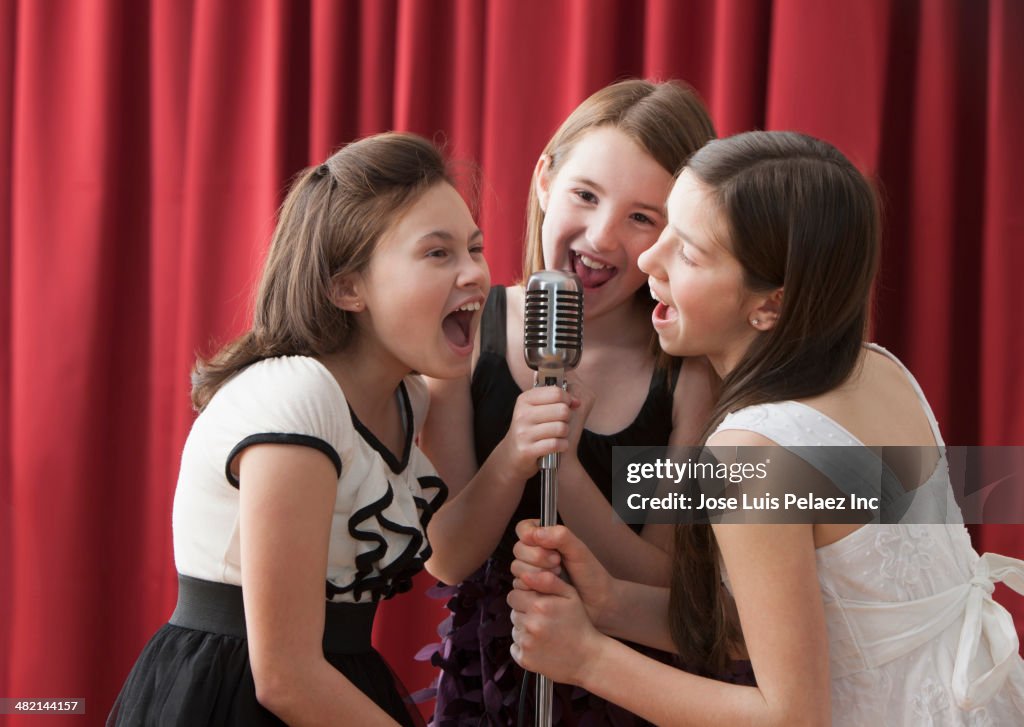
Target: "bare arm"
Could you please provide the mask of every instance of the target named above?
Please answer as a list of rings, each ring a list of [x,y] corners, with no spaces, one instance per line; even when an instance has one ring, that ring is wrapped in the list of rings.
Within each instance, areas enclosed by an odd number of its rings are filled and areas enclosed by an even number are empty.
[[[428,534],[434,554],[425,566],[431,574],[446,583],[460,583],[482,564],[496,548],[519,503],[525,483],[536,471],[538,458],[551,451],[565,451],[571,397],[555,387],[541,387],[520,394],[509,431],[478,470],[473,450],[472,407],[468,378],[449,381],[428,380],[431,396],[430,412],[420,439],[422,448],[449,487],[449,498],[429,523]]]
[[[575,590],[548,573],[520,575],[525,587],[539,587],[552,595],[516,589],[508,598],[514,609],[513,655],[524,668],[548,674],[554,681],[575,683],[659,725],[827,725],[830,721],[828,654],[823,611],[815,577],[811,526],[734,525],[715,528],[736,592],[740,619],[759,686],[739,686],[695,676],[653,661],[594,629]]]
[[[540,528],[536,520],[524,520],[517,525],[516,531],[519,539],[514,548],[516,559],[510,568],[514,576],[533,573],[542,579],[554,578],[554,570],[565,569],[585,606],[590,621],[603,633],[670,652],[675,652],[668,625],[669,590],[664,587],[654,586],[613,578],[588,547],[564,525]],[[515,581],[516,588],[523,585]]]
[[[831,718],[827,631],[817,580],[812,525],[734,525],[713,526],[734,591],[742,629],[759,686],[743,687],[697,677],[650,660],[598,632],[591,624],[576,590],[547,573],[524,573],[518,576],[522,586],[551,594],[519,589],[510,596],[516,643],[512,655],[526,668],[548,674],[552,679],[578,684],[658,724],[687,725],[747,724],[754,725],[828,725]],[[712,444],[743,445],[744,433],[730,432],[728,437],[712,439]]]
[[[670,577],[674,527],[670,525],[645,525],[640,538],[623,522],[585,471],[574,454],[582,426],[575,422],[570,436],[569,453],[565,457],[558,477],[566,484],[559,491],[559,510],[563,520],[597,556],[616,578],[657,586],[667,586]],[[672,446],[691,446],[699,441],[711,410],[717,378],[704,357],[684,360],[673,395],[673,428],[668,441]],[[583,419],[588,409],[586,402],[587,394],[580,392],[585,403],[575,417]]]
[[[669,582],[671,558],[666,549],[634,532],[618,515],[575,457],[566,457],[559,470],[559,512],[563,520],[593,552],[613,576],[641,583],[664,586]]]
[[[428,457],[449,489],[449,502],[459,495],[479,469],[474,450],[473,415],[470,386],[470,375],[455,379],[442,380],[424,377],[430,396],[428,413],[419,436],[419,446]]]
[[[250,658],[258,701],[285,722],[295,725],[326,725],[352,722],[369,725],[396,725],[393,720],[324,659],[322,644],[325,613],[324,587],[332,513],[339,483],[333,466],[325,455],[306,447],[273,444],[251,446],[240,455],[240,530],[243,592]]]

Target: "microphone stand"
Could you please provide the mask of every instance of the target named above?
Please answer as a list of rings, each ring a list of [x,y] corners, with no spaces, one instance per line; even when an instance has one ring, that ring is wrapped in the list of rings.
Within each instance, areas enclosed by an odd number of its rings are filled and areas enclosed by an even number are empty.
[[[540,460],[541,488],[540,515],[540,526],[552,526],[557,524],[557,502],[559,453],[553,452],[543,456]],[[536,673],[535,722],[536,727],[553,727],[553,683],[549,677]],[[557,385],[564,389],[566,388],[566,381],[559,371],[555,376],[545,374],[542,378],[539,372],[536,385]]]
[[[583,286],[576,275],[558,271],[539,271],[532,274],[526,284],[524,314],[524,353],[528,366],[537,372],[535,386],[558,386],[566,390],[565,370],[575,368],[579,361],[582,344],[583,304]],[[556,451],[540,457],[541,489],[540,523],[543,527],[557,524],[557,497],[559,456]],[[549,677],[536,673],[535,727],[550,727],[553,723],[553,684]]]

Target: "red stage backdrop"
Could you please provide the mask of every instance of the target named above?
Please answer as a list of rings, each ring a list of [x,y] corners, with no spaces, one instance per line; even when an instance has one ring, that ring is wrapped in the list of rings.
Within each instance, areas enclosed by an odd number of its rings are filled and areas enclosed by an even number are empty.
[[[90,724],[100,724],[141,646],[171,612],[176,594],[169,518],[179,455],[191,419],[188,372],[197,350],[208,352],[240,331],[249,317],[249,291],[264,255],[274,215],[291,176],[350,139],[388,129],[406,129],[446,142],[451,156],[481,165],[480,217],[495,283],[517,278],[529,174],[546,138],[579,101],[602,85],[625,76],[685,79],[704,96],[722,135],[755,128],[801,130],[830,140],[881,183],[888,221],[875,336],[915,370],[951,444],[1024,445],[1024,330],[1020,292],[1024,270],[1024,206],[1012,178],[1024,165],[1024,3],[1016,0],[315,0],[0,0],[0,697],[86,697]],[[410,660],[443,616],[441,605],[418,594],[384,607],[376,641],[413,690],[429,682],[431,670]],[[1024,556],[1024,529],[983,526],[975,532],[978,547]],[[1024,626],[1022,601],[1005,598]]]

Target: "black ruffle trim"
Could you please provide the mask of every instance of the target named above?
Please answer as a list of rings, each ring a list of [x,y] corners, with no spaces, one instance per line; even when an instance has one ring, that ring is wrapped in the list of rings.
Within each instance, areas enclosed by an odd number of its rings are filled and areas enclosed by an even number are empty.
[[[348,533],[356,540],[375,543],[373,550],[359,555],[355,558],[356,574],[351,583],[341,586],[326,580],[326,598],[331,601],[335,595],[351,593],[355,602],[361,602],[365,594],[373,602],[387,599],[411,589],[413,577],[422,570],[424,563],[433,553],[424,535],[427,525],[435,512],[447,498],[448,488],[438,476],[423,476],[417,478],[422,491],[436,490],[430,500],[413,496],[419,515],[420,527],[392,522],[383,515],[394,499],[394,489],[389,479],[384,495],[376,501],[358,510],[349,518]],[[389,565],[376,569],[376,565],[383,559],[388,549],[388,541],[381,532],[361,528],[362,524],[375,519],[381,530],[407,536],[409,540],[403,552]]]

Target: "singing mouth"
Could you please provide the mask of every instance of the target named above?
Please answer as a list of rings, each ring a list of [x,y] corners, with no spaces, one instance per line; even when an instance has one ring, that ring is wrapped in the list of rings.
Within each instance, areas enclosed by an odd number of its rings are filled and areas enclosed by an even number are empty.
[[[471,345],[471,336],[473,316],[483,307],[483,299],[475,298],[462,304],[445,316],[442,322],[442,329],[446,338],[457,350],[461,351]]]
[[[580,279],[585,288],[598,288],[606,283],[615,276],[618,270],[616,267],[585,254],[570,249],[570,263],[573,271]]]
[[[649,282],[649,286],[651,296],[656,302],[655,308],[652,312],[652,320],[655,325],[666,322],[676,317],[677,313],[675,308],[661,298]]]

